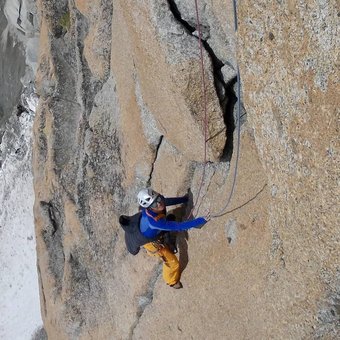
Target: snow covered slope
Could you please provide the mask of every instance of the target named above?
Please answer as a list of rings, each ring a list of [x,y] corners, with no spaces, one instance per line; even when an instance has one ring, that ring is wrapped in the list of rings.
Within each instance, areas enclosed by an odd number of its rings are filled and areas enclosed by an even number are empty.
[[[31,135],[33,119],[33,112],[25,112],[19,117],[12,117],[4,136],[1,145],[2,157],[5,157],[0,170],[0,203],[1,207],[0,216],[0,289],[1,293],[0,308],[0,338],[6,340],[29,339],[36,328],[42,324],[40,313],[38,280],[37,276],[33,210],[34,197],[31,166]]]
[[[16,59],[8,59],[6,67],[26,67],[26,72],[23,78],[13,79],[7,79],[9,85],[13,83],[23,85],[23,92],[20,101],[5,115],[10,117],[5,126],[0,126],[0,287],[0,340],[26,340],[32,338],[32,334],[42,325],[40,309],[38,279],[36,261],[36,246],[34,229],[33,206],[34,201],[33,182],[31,163],[32,153],[32,126],[37,103],[37,98],[34,92],[34,72],[36,63],[38,34],[37,35],[35,1],[11,1],[1,4],[8,23],[2,22],[2,27],[6,26],[5,30],[1,32],[3,46],[1,52],[5,54],[7,45],[3,43],[9,38],[16,44],[23,44],[26,56],[26,65],[18,65]],[[20,31],[17,26],[20,22],[22,27]],[[21,109],[17,110],[16,105],[21,105]]]

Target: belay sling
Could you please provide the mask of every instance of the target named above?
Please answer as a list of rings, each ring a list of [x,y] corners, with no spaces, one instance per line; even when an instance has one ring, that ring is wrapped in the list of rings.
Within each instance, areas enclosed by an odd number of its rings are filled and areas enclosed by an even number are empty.
[[[140,247],[150,242],[156,241],[156,239],[151,239],[146,237],[141,233],[140,228],[140,223],[142,212],[138,212],[137,214],[131,216],[121,215],[119,218],[119,222],[125,233],[125,241],[127,249],[132,255],[137,255],[140,249]]]

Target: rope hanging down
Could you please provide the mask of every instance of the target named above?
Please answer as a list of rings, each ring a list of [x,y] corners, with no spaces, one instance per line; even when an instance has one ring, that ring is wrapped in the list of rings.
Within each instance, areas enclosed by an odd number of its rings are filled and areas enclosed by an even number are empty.
[[[218,213],[212,214],[212,218],[220,217],[226,213],[226,210],[230,203],[235,190],[236,184],[236,180],[238,171],[238,167],[240,150],[240,138],[241,133],[240,114],[241,108],[240,91],[240,78],[239,69],[237,65],[237,81],[238,85],[237,92],[238,101],[237,110],[237,119],[236,123],[237,127],[237,146],[234,173],[232,186],[229,197],[226,204],[225,205]]]
[[[200,57],[201,61],[202,83],[202,88],[204,111],[204,164],[201,181],[195,204],[194,205],[190,213],[189,217],[191,216],[198,202],[202,188],[204,180],[206,170],[207,160],[207,139],[208,121],[207,106],[206,87],[204,67],[202,35],[199,16],[198,4],[198,0],[195,0],[195,4],[197,24],[197,29],[199,37]],[[236,185],[236,181],[238,170],[239,157],[240,153],[240,144],[241,126],[240,122],[241,102],[241,91],[240,76],[238,64],[236,64],[237,72],[237,96],[238,100],[237,109],[237,118],[236,122],[237,130],[237,145],[235,165],[232,186],[228,199],[225,205],[218,213],[212,214],[212,218],[216,218],[221,216],[225,214],[226,210],[230,203],[235,190]],[[236,0],[233,0],[234,14],[235,33],[237,33],[238,26],[237,23],[237,9]],[[237,60],[237,57],[234,59]]]
[[[234,172],[232,187],[230,193],[229,197],[225,205],[218,213],[212,214],[212,218],[219,217],[227,213],[226,210],[230,203],[235,190],[236,184],[236,180],[238,172],[238,168],[240,151],[241,126],[240,118],[241,114],[241,82],[239,68],[237,61],[237,55],[235,54],[236,65],[237,71],[237,118],[236,122],[237,130],[237,141],[236,156]],[[233,0],[234,20],[234,26],[235,36],[237,36],[238,25],[237,16],[237,7],[236,0]]]
[[[196,200],[188,217],[190,218],[194,210],[197,205],[202,189],[205,176],[207,161],[207,146],[208,122],[207,105],[206,84],[205,80],[204,59],[203,50],[202,35],[200,23],[199,13],[198,6],[198,0],[195,0],[196,17],[197,23],[197,27],[199,42],[200,56],[201,74],[202,92],[203,98],[204,120],[204,158],[204,164],[203,169],[202,176]]]

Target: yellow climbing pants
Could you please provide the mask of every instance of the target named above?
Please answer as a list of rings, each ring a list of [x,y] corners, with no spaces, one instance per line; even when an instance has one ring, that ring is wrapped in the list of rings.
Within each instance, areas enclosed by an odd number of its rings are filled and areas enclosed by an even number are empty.
[[[159,257],[163,260],[163,278],[168,285],[173,285],[177,283],[180,279],[180,267],[179,262],[176,256],[167,246],[161,245],[155,242],[150,242],[143,246],[147,251],[150,256],[154,256]]]

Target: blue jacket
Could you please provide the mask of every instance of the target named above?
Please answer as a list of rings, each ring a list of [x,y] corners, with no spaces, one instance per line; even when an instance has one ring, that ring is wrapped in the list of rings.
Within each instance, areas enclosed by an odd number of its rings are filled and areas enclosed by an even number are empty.
[[[192,220],[183,222],[167,221],[166,218],[166,209],[160,214],[155,213],[150,209],[145,209],[145,207],[142,211],[142,215],[140,223],[140,230],[145,237],[151,238],[155,237],[163,231],[177,231],[186,230],[206,223],[207,221],[202,217],[197,218]],[[175,205],[185,203],[189,200],[187,196],[171,198],[166,198],[162,197],[165,201],[165,206]]]

